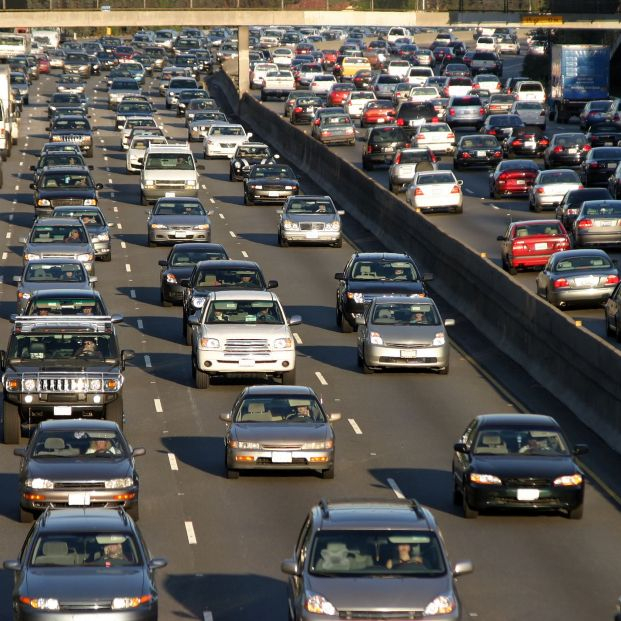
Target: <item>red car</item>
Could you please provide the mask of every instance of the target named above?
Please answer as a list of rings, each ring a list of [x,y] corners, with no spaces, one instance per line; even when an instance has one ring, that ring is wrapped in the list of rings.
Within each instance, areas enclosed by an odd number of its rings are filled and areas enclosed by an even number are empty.
[[[112,52],[115,57],[120,60],[130,60],[134,56],[135,52],[134,48],[130,46],[117,46]]]
[[[533,268],[543,268],[553,253],[570,249],[571,245],[569,237],[562,223],[557,220],[529,220],[510,223],[504,235],[497,238],[501,243],[501,256],[503,268],[511,274],[516,274],[518,269]]]
[[[50,61],[48,55],[43,54],[38,56],[37,60],[39,72],[41,74],[50,74]]]
[[[370,125],[387,124],[394,123],[396,113],[396,109],[391,101],[383,100],[370,100],[364,107],[361,118],[360,125],[363,128]]]
[[[335,50],[322,50],[322,59],[323,57],[322,63],[325,71],[332,68],[336,62],[339,53]]]
[[[356,89],[352,83],[335,83],[331,88],[327,95],[327,106],[342,106],[349,93]]]
[[[315,48],[314,44],[310,43],[302,43],[298,44],[295,50],[295,54],[312,54],[313,51],[314,53]]]
[[[540,170],[538,166],[531,160],[524,159],[502,160],[489,176],[489,194],[490,198],[498,198],[502,196],[524,195],[528,194],[529,189],[533,184],[536,177]]]

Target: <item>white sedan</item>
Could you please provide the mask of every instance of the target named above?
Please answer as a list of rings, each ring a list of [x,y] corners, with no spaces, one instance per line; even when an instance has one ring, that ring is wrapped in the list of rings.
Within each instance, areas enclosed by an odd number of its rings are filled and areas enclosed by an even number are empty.
[[[315,74],[311,80],[310,85],[310,90],[315,94],[326,95],[330,91],[332,87],[337,81],[333,75],[329,74]]]
[[[242,125],[232,124],[216,123],[210,127],[203,141],[203,151],[205,159],[216,157],[222,157],[233,158],[237,148],[241,144],[248,141],[253,133],[247,133]]]
[[[412,182],[406,191],[406,200],[409,205],[424,212],[433,211],[451,211],[455,213],[462,213],[463,205],[462,180],[458,180],[452,171],[438,170],[416,173]]]
[[[437,122],[433,123],[424,123],[418,127],[416,132],[412,138],[413,146],[420,147],[426,147],[434,153],[452,153],[455,148],[455,134],[447,123]]]

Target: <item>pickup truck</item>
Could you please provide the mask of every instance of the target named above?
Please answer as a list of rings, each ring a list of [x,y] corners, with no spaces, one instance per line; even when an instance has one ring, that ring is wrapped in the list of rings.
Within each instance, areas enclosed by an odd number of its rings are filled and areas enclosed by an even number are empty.
[[[261,101],[267,101],[269,97],[283,98],[287,97],[290,92],[296,90],[295,79],[292,72],[288,70],[273,70],[267,72],[262,82],[261,91]]]

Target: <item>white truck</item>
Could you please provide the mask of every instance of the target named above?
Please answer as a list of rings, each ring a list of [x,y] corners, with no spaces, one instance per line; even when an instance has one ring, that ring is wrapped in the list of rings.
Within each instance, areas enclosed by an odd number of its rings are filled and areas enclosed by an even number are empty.
[[[18,55],[23,55],[30,54],[31,50],[31,37],[30,33],[22,33],[0,32],[0,61],[5,62]]]
[[[296,89],[295,79],[292,72],[288,70],[269,70],[266,74],[263,80],[261,88],[261,101],[267,101],[269,97],[283,98],[288,96],[290,92],[295,91]]]
[[[33,28],[31,31],[31,39],[41,47],[48,49],[55,49],[60,46],[61,38],[61,29],[58,27],[51,27],[49,28]]]
[[[5,161],[10,154],[12,145],[17,143],[19,135],[19,114],[11,86],[10,81],[10,68],[7,64],[0,67],[0,157]]]

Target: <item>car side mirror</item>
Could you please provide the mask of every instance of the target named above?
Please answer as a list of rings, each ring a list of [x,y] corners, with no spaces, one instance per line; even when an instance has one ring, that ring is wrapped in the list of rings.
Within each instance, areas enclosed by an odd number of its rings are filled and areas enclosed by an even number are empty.
[[[111,318],[112,323],[120,323],[124,320],[124,316],[121,314],[113,314],[112,313]]]
[[[340,413],[331,413],[328,418],[330,422],[336,422],[340,420],[341,420],[342,416]]]
[[[104,186],[102,185],[104,184],[98,183],[95,185],[95,189],[98,190],[102,190]]]
[[[460,453],[465,454],[469,453],[469,449],[465,443],[459,442],[454,445],[454,451]]]
[[[589,448],[588,445],[584,444],[579,444],[575,445],[572,452],[574,456],[584,455],[585,454],[589,452]]]
[[[149,561],[148,566],[150,570],[154,570],[166,567],[168,565],[168,561],[166,559],[162,558],[154,558]]]
[[[288,323],[288,325],[292,326],[293,325],[298,325],[302,323],[302,317],[299,315],[293,315],[289,318]]]
[[[338,215],[342,216],[345,215],[345,210],[337,210]]]
[[[26,454],[26,448],[24,447],[19,447],[21,448],[16,448],[13,450],[13,454],[16,456],[24,458]]]
[[[224,422],[228,423],[232,422],[232,413],[230,412],[226,412],[228,413],[223,413],[219,415],[220,420],[221,420]]]
[[[122,360],[124,363],[134,358],[135,356],[135,351],[130,349],[125,349],[121,351],[121,356]]]
[[[276,280],[269,280],[267,284],[267,289],[277,288],[279,285],[278,281]]]
[[[146,453],[146,449],[142,447],[137,447],[132,449],[132,456],[135,457],[144,456]]]
[[[455,319],[449,318],[444,320],[444,326],[447,327],[454,326],[455,324]]]
[[[168,261],[165,259],[161,259],[158,261],[158,265],[163,267],[167,267],[168,265]]]
[[[280,159],[280,155],[276,154],[272,157],[274,157],[274,159]]]
[[[98,281],[98,277],[96,276],[89,276],[89,283],[93,284],[97,282]]]
[[[474,572],[474,567],[472,561],[460,561],[455,564],[453,571],[453,574],[455,577],[466,574]]]
[[[362,316],[358,317],[356,317],[355,321],[356,325],[365,325],[366,323],[366,319]]]
[[[464,180],[461,179],[457,180],[457,185],[461,186],[462,184],[463,186],[463,181]]]
[[[36,171],[37,167],[35,165],[31,165],[29,169],[31,170],[29,171]]]
[[[344,273],[342,272],[337,272],[339,273],[335,273],[334,278],[337,280],[344,280]]]
[[[196,166],[196,170],[205,170],[205,166],[202,164],[197,164]]]
[[[19,561],[15,560],[8,560],[3,562],[3,568],[10,571],[20,571],[21,569],[21,565]]]
[[[36,185],[34,183],[30,183],[29,186],[30,189],[32,190],[36,190]]]
[[[252,136],[253,137],[254,134],[252,132],[248,132],[250,133],[246,133],[248,134],[246,135],[249,140]]]
[[[286,574],[294,576],[300,576],[301,574],[300,569],[297,562],[293,559],[288,559],[281,562],[281,571]],[[6,561],[5,563],[5,569],[6,567]]]
[[[13,282],[18,283],[20,283],[22,279],[22,277],[18,275],[14,276],[13,277]]]

